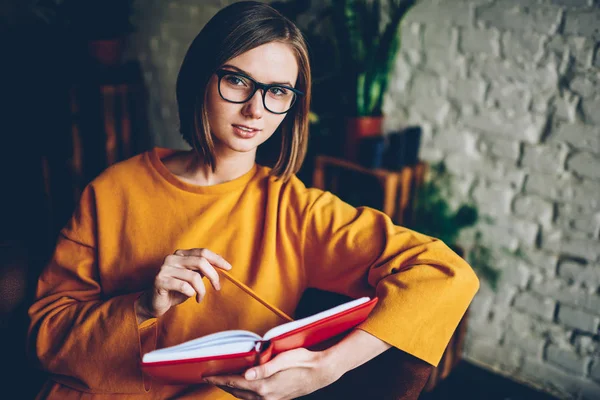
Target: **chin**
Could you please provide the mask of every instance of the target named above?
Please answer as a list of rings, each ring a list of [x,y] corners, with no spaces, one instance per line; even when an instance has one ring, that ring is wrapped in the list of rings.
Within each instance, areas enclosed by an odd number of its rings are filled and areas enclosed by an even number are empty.
[[[260,134],[250,139],[244,139],[233,136],[228,138],[225,141],[221,142],[228,148],[235,151],[244,153],[255,150],[263,143],[269,138],[266,138]]]
[[[246,147],[248,146],[243,147],[239,146],[231,149],[239,153],[245,153],[254,152],[258,149],[257,148],[256,146],[252,147]]]
[[[255,151],[260,143],[258,143],[251,141],[247,141],[241,142],[237,140],[233,139],[234,140],[229,140],[225,142],[221,142],[222,149],[228,152],[246,153],[250,152]]]

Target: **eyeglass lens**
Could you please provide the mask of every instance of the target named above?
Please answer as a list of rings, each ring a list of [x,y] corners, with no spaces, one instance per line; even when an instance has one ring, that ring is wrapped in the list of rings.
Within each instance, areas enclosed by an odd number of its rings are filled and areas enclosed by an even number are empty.
[[[254,82],[238,74],[232,73],[223,75],[219,82],[219,90],[224,99],[232,102],[241,103],[248,101],[255,94],[255,86]],[[295,93],[284,87],[276,86],[271,86],[263,96],[265,109],[275,113],[282,113],[288,111],[294,103],[295,97]]]

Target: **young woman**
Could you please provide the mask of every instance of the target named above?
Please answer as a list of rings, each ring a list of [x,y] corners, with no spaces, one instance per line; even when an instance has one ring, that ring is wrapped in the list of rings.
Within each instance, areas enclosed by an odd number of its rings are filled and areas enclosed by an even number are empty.
[[[448,341],[477,290],[478,281],[470,266],[440,241],[394,225],[385,214],[369,208],[356,209],[327,192],[306,188],[295,176],[306,152],[311,75],[306,46],[297,27],[266,4],[240,1],[222,10],[201,30],[184,59],[176,84],[181,133],[192,149],[184,152],[158,148],[108,168],[84,190],[77,211],[61,232],[54,255],[39,279],[36,302],[30,307],[30,346],[43,368],[51,374],[39,398],[116,398],[291,399],[316,391],[393,346],[432,365],[437,364]],[[217,331],[243,328],[260,333],[284,321],[227,281],[219,271],[225,271],[282,311],[292,316],[304,289],[311,287],[355,297],[378,296],[380,300],[368,319],[336,345],[322,351],[296,350],[283,353],[261,367],[251,368],[242,375],[208,378],[205,383],[187,387],[162,385],[142,375],[139,365],[143,353]],[[258,146],[277,148],[272,168],[256,164]]]

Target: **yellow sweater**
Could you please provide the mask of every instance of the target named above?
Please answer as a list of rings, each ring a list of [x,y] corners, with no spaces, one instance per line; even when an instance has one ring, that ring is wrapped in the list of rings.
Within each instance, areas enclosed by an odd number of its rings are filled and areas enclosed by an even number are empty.
[[[152,287],[154,278],[165,257],[177,249],[206,248],[220,254],[234,266],[230,274],[290,316],[307,286],[336,292],[352,297],[377,296],[381,299],[369,318],[359,327],[386,342],[436,366],[452,334],[478,288],[479,282],[469,265],[442,242],[393,224],[385,214],[369,208],[354,208],[328,192],[307,188],[295,177],[285,183],[268,176],[269,168],[258,166],[235,180],[205,188],[184,183],[171,174],[160,160],[172,153],[171,149],[156,149],[108,168],[85,189],[78,208],[60,235],[53,257],[39,279],[36,300],[30,309],[30,352],[35,353],[42,367],[53,375],[39,395],[44,398],[112,398],[117,392],[128,398],[183,398],[187,395],[210,399],[233,398],[220,389],[204,385],[189,387],[161,385],[144,377],[138,365],[145,352],[221,330],[246,328],[259,334],[284,321],[224,278],[222,291],[216,293],[205,278],[208,294],[199,305],[191,298],[158,319],[152,319],[137,327],[133,303],[142,291]]]

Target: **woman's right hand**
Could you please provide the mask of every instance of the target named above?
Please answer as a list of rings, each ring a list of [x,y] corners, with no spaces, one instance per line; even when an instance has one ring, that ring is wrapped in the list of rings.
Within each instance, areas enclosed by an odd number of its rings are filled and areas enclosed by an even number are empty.
[[[154,287],[140,295],[135,304],[138,325],[148,319],[162,316],[172,307],[181,303],[194,295],[199,304],[206,294],[206,289],[201,277],[206,276],[216,290],[220,290],[219,276],[214,267],[229,270],[233,267],[221,256],[205,248],[197,248],[186,250],[178,250],[172,255],[166,257],[154,281]]]

